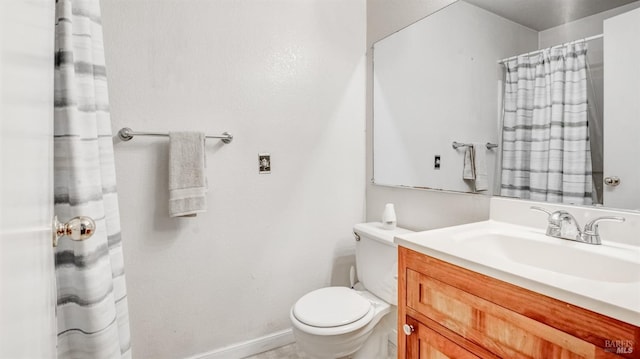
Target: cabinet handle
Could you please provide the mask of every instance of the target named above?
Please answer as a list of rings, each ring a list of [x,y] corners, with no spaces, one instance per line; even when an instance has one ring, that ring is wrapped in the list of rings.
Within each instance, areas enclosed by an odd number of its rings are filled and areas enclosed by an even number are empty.
[[[414,327],[412,325],[404,324],[403,326],[403,330],[406,336],[411,335],[414,331]]]

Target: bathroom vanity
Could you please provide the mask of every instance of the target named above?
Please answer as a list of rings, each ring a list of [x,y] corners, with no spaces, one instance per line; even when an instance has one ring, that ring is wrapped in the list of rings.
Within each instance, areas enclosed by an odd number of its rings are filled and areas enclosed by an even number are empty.
[[[515,358],[520,357],[543,358],[613,358],[619,356],[625,358],[640,358],[637,346],[632,345],[640,338],[639,327],[593,312],[448,263],[400,246],[399,251],[399,315],[400,321],[399,358],[439,358],[443,355],[453,358]]]
[[[637,246],[603,240],[603,245],[592,245],[548,237],[544,232],[545,221],[541,221],[540,229],[494,220],[503,216],[525,218],[530,204],[518,204],[509,210],[510,201],[502,199],[492,205],[492,220],[395,237],[399,256],[398,291],[398,358],[640,358],[640,253]],[[627,226],[637,227],[639,214],[627,213]],[[593,217],[593,213],[581,213],[582,209],[574,209],[580,219]],[[606,234],[612,235],[612,223]]]

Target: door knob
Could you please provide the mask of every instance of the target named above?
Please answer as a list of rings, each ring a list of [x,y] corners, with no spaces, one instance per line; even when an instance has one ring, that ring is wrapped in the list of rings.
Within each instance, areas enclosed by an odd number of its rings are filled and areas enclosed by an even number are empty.
[[[403,326],[403,330],[406,336],[410,335],[414,332],[414,328],[413,326],[408,324],[404,324]]]
[[[94,234],[96,227],[95,221],[91,217],[81,216],[75,217],[63,224],[58,221],[57,216],[54,216],[52,225],[53,235],[53,246],[56,248],[59,238],[66,235],[71,239],[75,241],[82,241],[89,238]]]
[[[611,176],[609,177],[605,177],[604,180],[605,185],[614,187],[619,185],[620,183],[621,182],[619,177],[615,176]]]

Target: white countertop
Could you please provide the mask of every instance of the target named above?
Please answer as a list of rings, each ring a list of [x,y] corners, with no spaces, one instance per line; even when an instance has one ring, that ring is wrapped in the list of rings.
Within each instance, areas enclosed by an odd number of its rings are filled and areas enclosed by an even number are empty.
[[[548,296],[640,327],[640,251],[640,247],[616,242],[603,241],[603,245],[592,245],[545,236],[543,229],[528,227],[492,220],[427,231],[396,235],[393,241],[399,245],[453,264]]]

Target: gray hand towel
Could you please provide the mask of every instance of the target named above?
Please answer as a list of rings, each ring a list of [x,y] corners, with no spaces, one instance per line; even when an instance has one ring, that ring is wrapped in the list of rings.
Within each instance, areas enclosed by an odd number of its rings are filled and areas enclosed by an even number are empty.
[[[476,171],[474,162],[475,158],[475,151],[474,146],[466,146],[464,155],[463,170],[463,179],[468,180],[476,180]]]
[[[486,154],[484,149],[487,145],[480,143],[474,143],[470,146],[467,146],[464,156],[463,171],[463,179],[473,181],[474,189],[476,191],[484,191],[488,190],[488,178],[486,160]]]
[[[169,209],[170,217],[188,216],[191,217],[201,212],[205,212],[207,208],[206,200],[207,184],[205,165],[205,137],[204,133],[196,132],[170,132],[169,175]]]
[[[474,162],[475,184],[475,191],[484,191],[488,190],[488,178],[486,158],[486,144],[482,143],[474,143],[474,152],[473,150],[474,155],[473,164]]]

